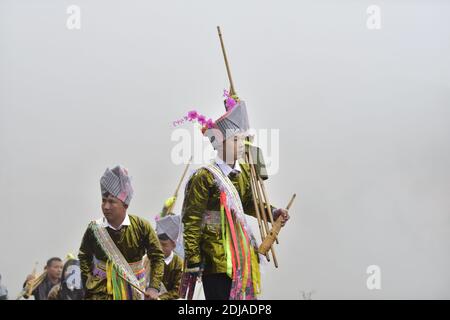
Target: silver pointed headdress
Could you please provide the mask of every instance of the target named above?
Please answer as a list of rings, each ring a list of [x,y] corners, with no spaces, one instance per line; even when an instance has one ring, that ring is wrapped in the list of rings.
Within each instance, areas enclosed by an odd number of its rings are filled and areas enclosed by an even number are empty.
[[[133,189],[131,185],[131,180],[126,169],[119,165],[111,169],[107,168],[100,180],[101,192],[102,196],[108,193],[117,198],[123,202],[127,205],[129,205],[134,193]]]
[[[249,129],[249,123],[247,111],[246,106],[244,101],[240,100],[232,109],[228,111],[222,116],[214,122],[213,126],[205,131],[203,135],[207,136],[214,147],[218,146],[220,144],[227,139],[239,133],[246,133]]]

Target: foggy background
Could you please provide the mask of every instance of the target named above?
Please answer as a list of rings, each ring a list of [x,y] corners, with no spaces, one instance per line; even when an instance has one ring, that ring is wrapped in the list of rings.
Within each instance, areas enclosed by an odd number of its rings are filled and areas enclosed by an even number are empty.
[[[120,1],[54,0],[26,1],[0,0],[0,272],[13,300],[37,260],[40,270],[51,256],[65,257],[68,252],[76,254],[88,222],[102,216],[99,180],[106,167],[120,163],[129,169],[136,194],[128,211],[152,221],[175,188],[184,167],[171,162],[173,122],[193,108],[215,119],[223,114],[222,91],[229,88],[216,28],[221,26],[237,92],[246,102],[252,127],[280,129],[279,170],[265,183],[272,203],[284,207],[294,191],[297,195],[288,225],[281,231],[277,251],[280,267],[266,266],[262,279],[263,299],[303,299],[302,291],[313,292],[312,299],[450,299],[450,167],[450,19],[449,1],[182,1]],[[81,30],[69,30],[66,26],[68,5],[78,5],[81,10]],[[381,290],[368,290],[366,268],[375,264],[381,269]],[[367,8],[374,4],[381,8],[381,30],[369,30]],[[183,198],[180,194],[175,211],[179,212]]]

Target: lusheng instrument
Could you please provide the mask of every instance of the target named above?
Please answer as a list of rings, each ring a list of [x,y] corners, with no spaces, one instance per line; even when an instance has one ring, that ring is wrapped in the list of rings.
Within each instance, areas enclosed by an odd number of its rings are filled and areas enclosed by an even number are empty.
[[[260,253],[266,255],[269,250],[271,249],[272,245],[277,238],[278,234],[281,229],[282,225],[282,217],[278,217],[274,224],[273,223],[272,228],[266,236],[264,240],[261,244],[258,250]],[[296,196],[296,194],[294,194],[291,199],[286,209],[289,210]]]
[[[16,300],[18,300],[22,298],[23,297],[27,298],[31,296],[33,291],[46,279],[47,275],[47,271],[45,270],[38,276],[36,277],[36,268],[38,264],[36,261],[33,270],[31,274],[36,278],[33,279],[28,281],[23,289],[17,297]]]
[[[258,250],[262,254],[270,261],[269,251],[271,253],[275,267],[278,267],[278,263],[273,243],[279,243],[277,238],[281,227],[282,218],[280,216],[275,222],[273,221],[272,210],[266,189],[264,185],[264,180],[268,178],[262,172],[261,168],[265,168],[265,164],[260,164],[261,160],[259,156],[254,160],[255,149],[257,151],[256,156],[260,154],[259,149],[251,143],[250,138],[247,137],[246,142],[245,162],[250,167],[250,182],[255,210],[262,243]],[[236,95],[233,79],[232,78],[229,64],[220,27],[218,26],[217,28],[222,50],[230,86],[230,95]],[[287,208],[289,209],[295,197],[295,193]],[[270,228],[269,223],[273,226]]]

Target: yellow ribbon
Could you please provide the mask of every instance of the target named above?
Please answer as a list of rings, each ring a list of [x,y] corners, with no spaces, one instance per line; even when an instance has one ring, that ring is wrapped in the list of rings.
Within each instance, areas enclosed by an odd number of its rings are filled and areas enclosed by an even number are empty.
[[[109,294],[113,294],[112,281],[112,263],[108,260],[107,259],[106,265],[106,269],[107,287],[107,293]]]

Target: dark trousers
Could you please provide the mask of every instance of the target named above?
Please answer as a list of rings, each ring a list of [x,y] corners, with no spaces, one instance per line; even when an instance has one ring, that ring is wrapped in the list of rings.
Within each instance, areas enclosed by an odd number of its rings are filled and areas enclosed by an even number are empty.
[[[202,280],[205,297],[206,300],[228,300],[229,298],[231,288],[232,280],[228,277],[226,273],[216,273],[212,274],[202,275]]]

